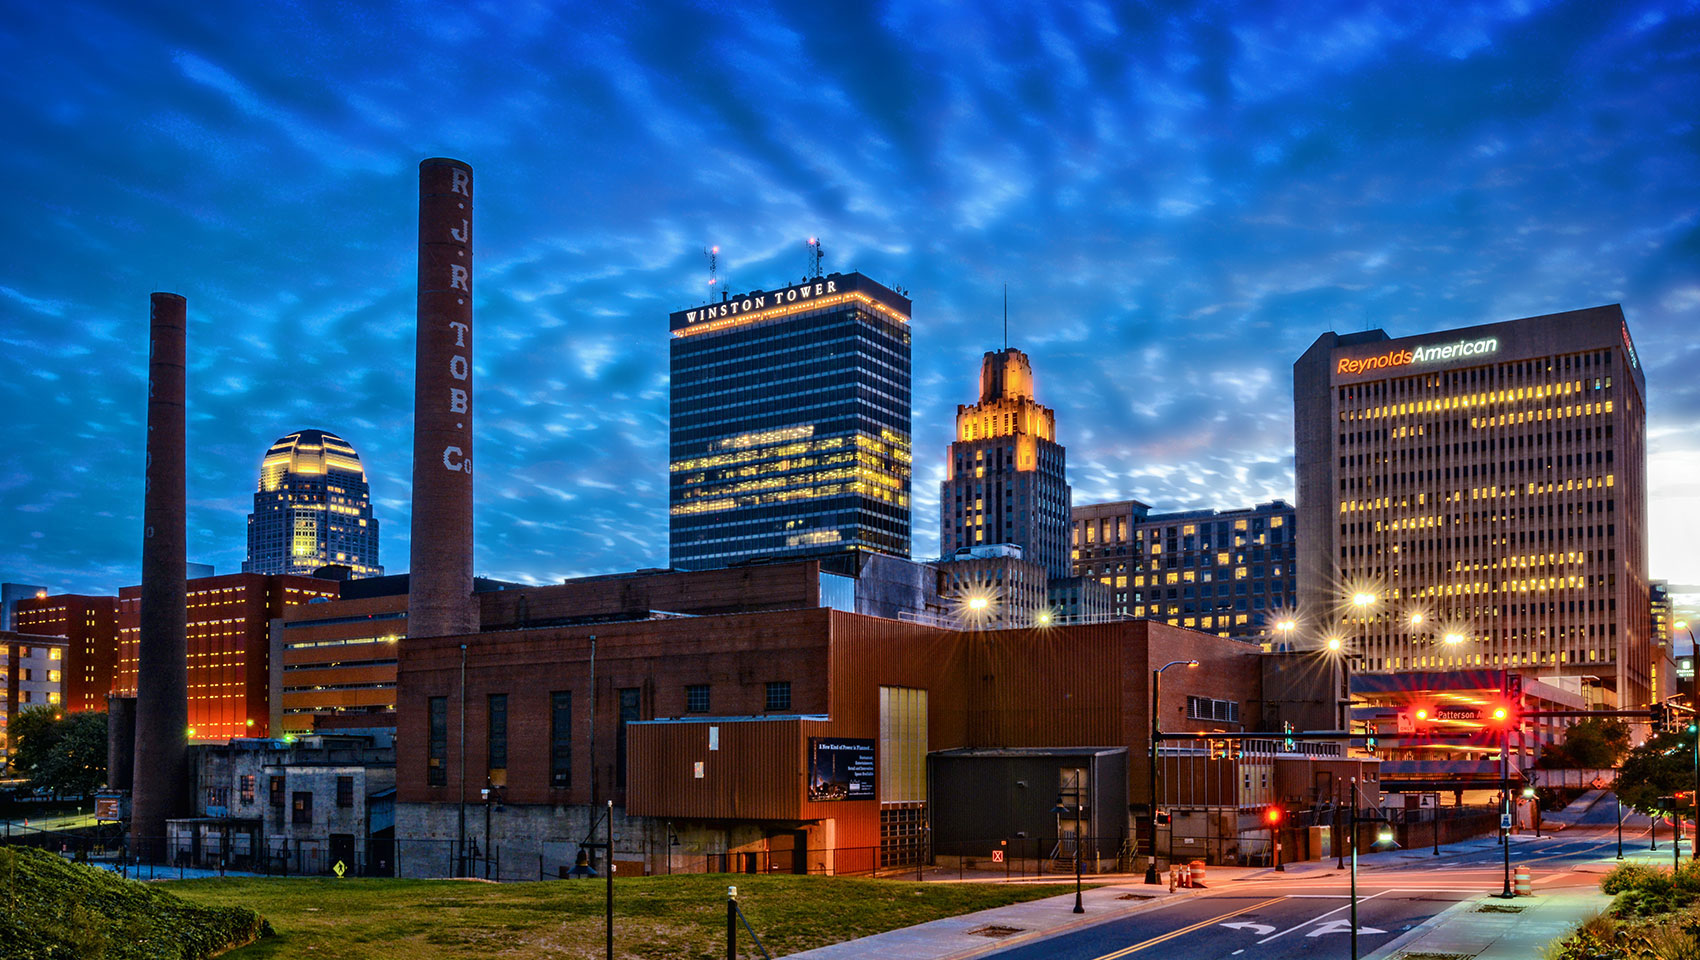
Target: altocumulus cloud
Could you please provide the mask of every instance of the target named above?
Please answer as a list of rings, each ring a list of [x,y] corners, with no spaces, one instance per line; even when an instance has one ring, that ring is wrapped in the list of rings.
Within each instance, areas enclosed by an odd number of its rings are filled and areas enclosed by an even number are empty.
[[[1311,4],[1299,13],[1228,5],[895,4],[888,7],[539,4],[442,9],[415,2],[363,7],[307,2],[283,8],[76,3],[14,10],[0,47],[13,79],[0,92],[12,129],[0,174],[17,186],[0,293],[1,394],[30,450],[5,467],[1,572],[69,590],[108,590],[136,580],[146,293],[167,288],[189,296],[191,323],[191,554],[229,570],[240,563],[256,462],[270,440],[297,427],[324,426],[353,441],[370,470],[391,570],[407,565],[415,162],[439,153],[470,160],[478,174],[479,573],[532,580],[666,563],[666,313],[707,296],[704,247],[718,243],[732,289],[776,286],[805,272],[805,237],[822,237],[831,270],[859,269],[915,297],[915,554],[936,551],[938,471],[956,404],[972,400],[979,353],[1001,345],[1001,286],[1010,284],[1010,340],[1033,355],[1042,401],[1056,408],[1079,500],[1134,496],[1165,509],[1235,506],[1292,493],[1290,363],[1320,332],[1382,326],[1395,335],[1621,301],[1650,370],[1655,575],[1697,584],[1700,571],[1678,548],[1700,536],[1683,465],[1700,461],[1700,388],[1692,383],[1700,206],[1693,193],[1697,15],[1693,4],[1483,4],[1464,9]]]

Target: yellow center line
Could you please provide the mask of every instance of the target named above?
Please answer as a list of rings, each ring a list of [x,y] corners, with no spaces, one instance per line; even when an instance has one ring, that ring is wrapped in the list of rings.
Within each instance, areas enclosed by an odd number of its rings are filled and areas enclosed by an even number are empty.
[[[1279,896],[1201,921],[1194,924],[1095,958],[1093,960],[1115,960],[1186,934],[1231,918],[1279,902],[1287,897]]]

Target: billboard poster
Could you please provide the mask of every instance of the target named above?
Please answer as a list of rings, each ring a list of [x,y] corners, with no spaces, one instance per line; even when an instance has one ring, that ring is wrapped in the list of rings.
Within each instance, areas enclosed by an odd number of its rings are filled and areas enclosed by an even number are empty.
[[[810,765],[809,770],[808,799],[812,802],[875,798],[875,741],[871,739],[843,738],[809,738]]]

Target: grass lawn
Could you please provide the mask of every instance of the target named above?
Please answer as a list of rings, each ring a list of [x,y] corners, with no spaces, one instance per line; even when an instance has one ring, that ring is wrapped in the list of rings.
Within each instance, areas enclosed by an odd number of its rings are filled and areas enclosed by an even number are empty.
[[[451,880],[225,879],[170,882],[164,888],[195,904],[250,906],[269,920],[278,935],[224,955],[231,960],[313,957],[431,960],[454,957],[597,958],[604,956],[604,884],[601,880],[503,884]],[[745,916],[774,957],[944,917],[1073,891],[1073,884],[1020,885],[923,883],[847,878],[718,874],[620,879],[615,885],[615,943],[617,956],[628,958],[698,958],[720,960],[724,957],[726,886],[736,883]],[[761,956],[740,927],[740,957]]]

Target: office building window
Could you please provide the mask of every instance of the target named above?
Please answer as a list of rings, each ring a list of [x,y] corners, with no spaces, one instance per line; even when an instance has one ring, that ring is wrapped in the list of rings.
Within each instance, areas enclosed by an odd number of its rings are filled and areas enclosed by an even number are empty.
[[[640,708],[640,696],[641,692],[639,688],[622,688],[617,691],[618,699],[617,762],[616,781],[623,786],[625,782],[627,767],[627,725],[631,722],[641,719]]]
[[[281,775],[271,775],[269,783],[269,802],[271,806],[281,809],[285,803],[285,777]]]
[[[570,692],[559,691],[551,693],[550,762],[550,783],[552,788],[563,789],[571,787],[572,751],[572,696]]]
[[[242,805],[251,805],[255,803],[256,779],[255,775],[240,775],[239,780],[239,800]]]
[[[507,694],[492,694],[488,696],[487,711],[488,728],[487,739],[487,779],[494,785],[505,785],[508,761]]]
[[[686,695],[686,711],[692,713],[706,713],[710,711],[710,687],[706,684],[686,685],[685,691]]]
[[[297,791],[292,794],[292,824],[299,825],[311,825],[313,821],[313,793],[305,791]]]
[[[428,753],[427,786],[444,786],[447,782],[447,750],[448,742],[447,697],[430,697],[428,701]]]
[[[774,681],[766,683],[766,690],[765,711],[787,711],[791,709],[791,683],[787,681]]]

